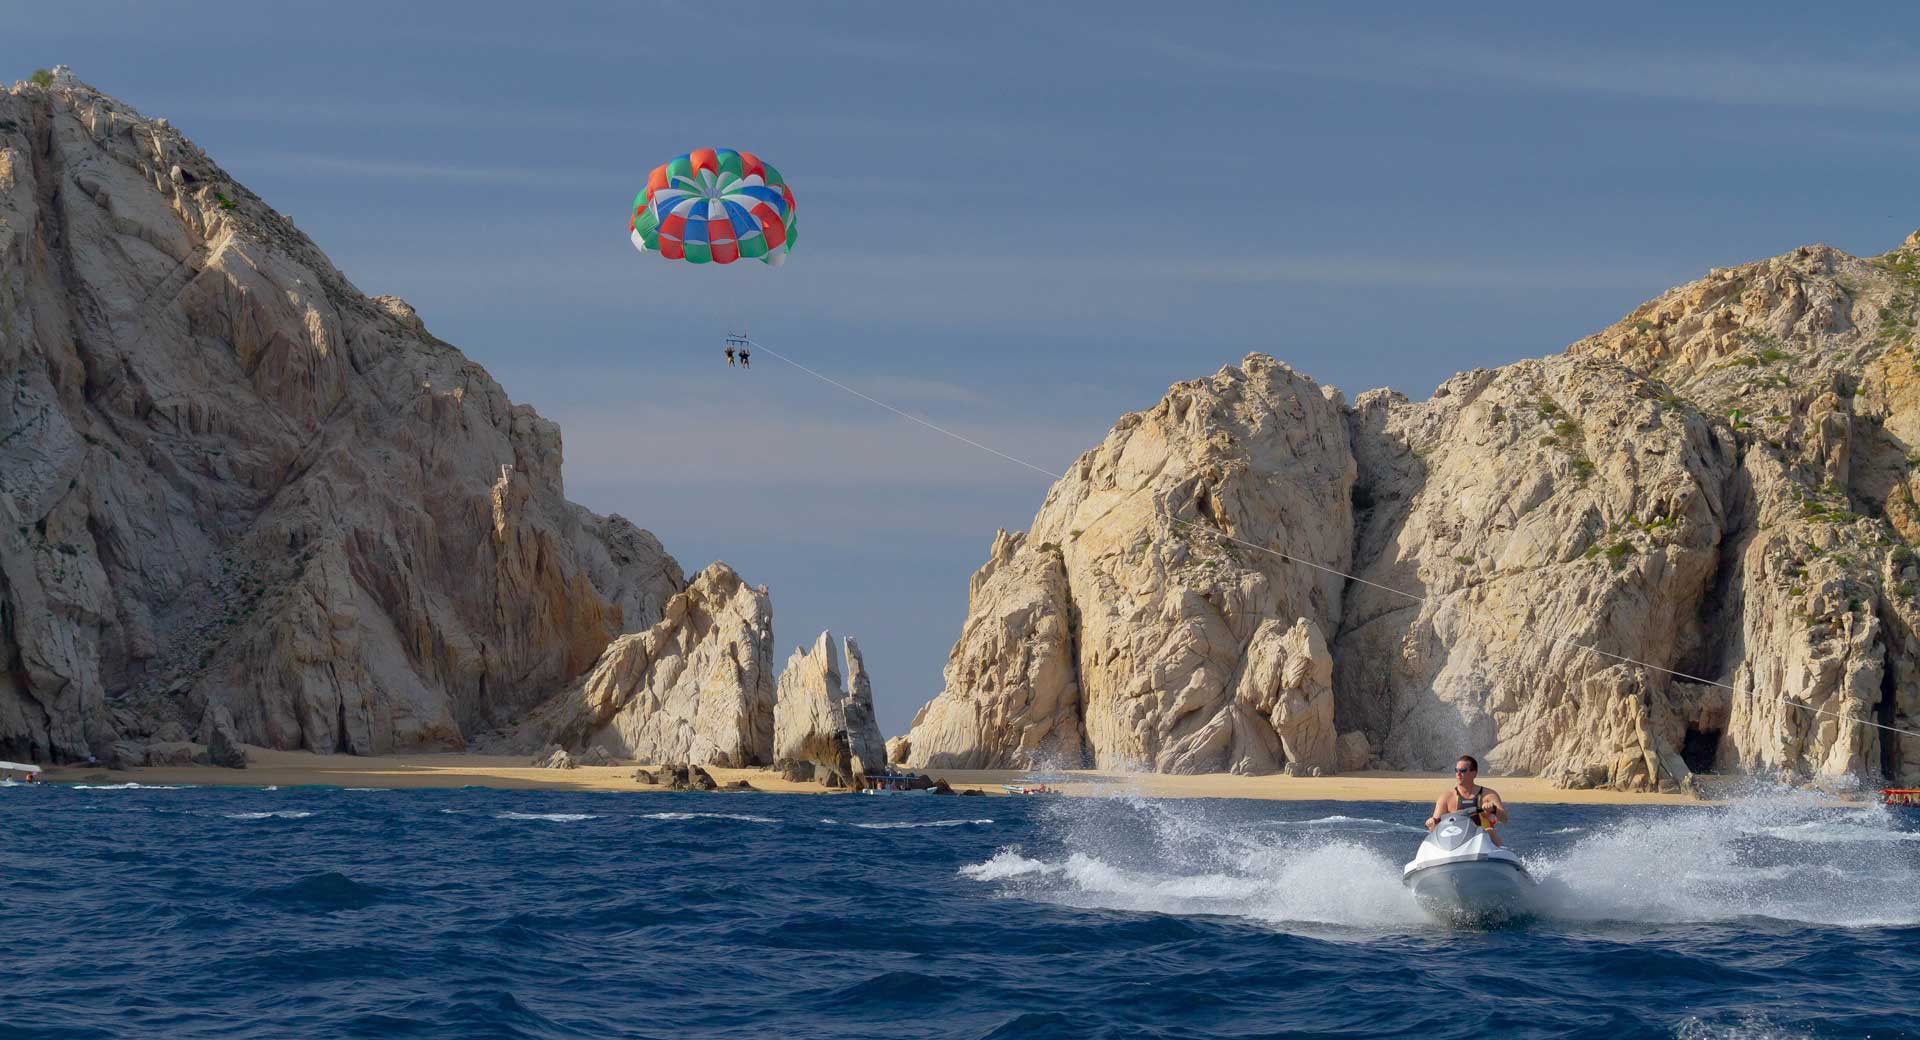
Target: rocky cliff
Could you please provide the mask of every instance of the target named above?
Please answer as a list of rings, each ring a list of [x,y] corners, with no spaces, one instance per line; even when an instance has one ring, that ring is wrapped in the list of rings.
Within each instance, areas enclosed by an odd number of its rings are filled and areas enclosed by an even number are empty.
[[[1125,417],[1052,488],[1029,533],[1000,536],[970,590],[969,613],[941,691],[892,749],[908,765],[1015,766],[1086,763],[1177,771],[1309,771],[1367,763],[1435,769],[1462,752],[1483,753],[1497,770],[1545,773],[1566,784],[1677,788],[1705,770],[1873,775],[1920,783],[1920,745],[1867,724],[1920,728],[1920,573],[1910,543],[1920,538],[1920,346],[1920,233],[1892,253],[1863,260],[1820,245],[1727,271],[1669,292],[1558,356],[1459,375],[1418,404],[1385,390],[1344,398],[1263,355],[1174,389],[1153,409]]]
[[[668,601],[662,619],[648,630],[614,639],[584,678],[537,709],[515,734],[516,751],[558,744],[566,749],[601,750],[614,757],[655,763],[757,766],[771,763],[775,722],[771,603],[765,587],[750,587],[727,565],[716,562],[698,575],[689,587]]]
[[[598,517],[563,497],[560,430],[525,406],[516,406],[483,370],[431,334],[402,300],[362,295],[291,222],[233,180],[173,128],[66,78],[47,88],[24,84],[0,93],[0,662],[0,756],[68,760],[167,730],[197,731],[213,709],[226,709],[240,740],[277,747],[363,752],[462,745],[464,735],[508,721],[587,671],[617,635],[653,627],[685,579],[655,538],[618,517]]]
[[[774,763],[793,780],[817,779],[831,786],[852,786],[857,775],[884,770],[888,754],[874,714],[871,681],[856,642],[851,638],[844,639],[845,669],[830,632],[823,632],[810,650],[795,649],[779,678],[774,709],[773,750]]]

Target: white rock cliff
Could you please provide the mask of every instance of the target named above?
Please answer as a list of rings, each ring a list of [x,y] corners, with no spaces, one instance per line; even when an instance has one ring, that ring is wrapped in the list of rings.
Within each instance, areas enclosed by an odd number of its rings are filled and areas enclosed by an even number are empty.
[[[1207,380],[1178,384],[1155,409],[1127,416],[1051,490],[1028,534],[1000,535],[970,590],[969,612],[939,693],[891,748],[905,764],[980,767],[1095,764],[1181,772],[1440,767],[1464,751],[1486,756],[1495,770],[1546,774],[1566,785],[1677,789],[1699,772],[1777,771],[1802,776],[1856,775],[1920,784],[1920,741],[1876,728],[1920,729],[1920,393],[1920,232],[1891,253],[1865,261],[1821,245],[1729,270],[1669,292],[1559,356],[1455,376],[1423,403],[1372,390],[1352,403],[1260,354]]]
[[[758,766],[771,764],[775,729],[772,612],[766,587],[750,587],[727,565],[716,563],[700,573],[689,587],[668,601],[662,620],[647,630],[614,639],[584,679],[540,707],[519,731],[520,746],[599,750],[616,758],[667,764]]]
[[[527,407],[514,405],[485,371],[430,334],[405,302],[363,296],[292,223],[234,181],[174,129],[66,77],[50,89],[24,84],[0,93],[0,662],[0,755],[59,761],[106,753],[117,739],[150,740],[170,721],[192,730],[223,708],[240,740],[277,747],[362,753],[462,745],[465,735],[509,720],[586,671],[616,635],[653,626],[685,579],[655,538],[618,517],[598,517],[564,499],[560,430]]]
[[[846,670],[830,632],[823,632],[810,650],[795,649],[778,680],[773,722],[773,760],[794,779],[818,779],[831,785],[850,786],[857,775],[884,770],[888,758],[873,709],[871,682],[855,640],[844,639]]]

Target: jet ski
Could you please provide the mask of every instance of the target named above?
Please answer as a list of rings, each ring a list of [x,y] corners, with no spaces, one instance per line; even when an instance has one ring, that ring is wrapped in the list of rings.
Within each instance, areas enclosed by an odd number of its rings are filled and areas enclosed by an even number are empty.
[[[1455,812],[1442,816],[1403,871],[1403,884],[1411,891],[1417,904],[1429,916],[1445,923],[1496,924],[1532,915],[1536,884],[1516,854],[1495,844],[1471,813]]]

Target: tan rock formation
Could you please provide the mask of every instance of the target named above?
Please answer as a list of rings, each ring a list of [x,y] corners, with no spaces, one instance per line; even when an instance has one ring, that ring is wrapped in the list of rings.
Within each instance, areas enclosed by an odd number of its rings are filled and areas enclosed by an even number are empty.
[[[1176,385],[1158,407],[1123,417],[1101,446],[1081,457],[1049,494],[1028,536],[1000,537],[989,564],[974,578],[969,623],[949,662],[946,691],[922,711],[907,739],[909,765],[1021,767],[1080,756],[1103,768],[1135,766],[1170,772],[1269,771],[1293,760],[1297,768],[1335,768],[1330,694],[1308,688],[1317,670],[1297,663],[1340,615],[1343,582],[1336,576],[1249,548],[1260,545],[1340,571],[1350,566],[1350,494],[1355,472],[1340,394],[1257,354],[1209,379]]]
[[[854,639],[843,640],[848,670],[843,672],[839,652],[829,632],[823,632],[810,650],[795,649],[778,680],[774,714],[773,754],[775,765],[787,770],[789,777],[818,779],[830,784],[851,785],[857,775],[884,769],[888,755],[873,712],[871,683]]]
[[[946,665],[946,693],[925,705],[912,721],[912,736],[899,738],[899,747],[889,744],[890,759],[917,768],[977,768],[1079,765],[1084,756],[1069,593],[1063,560],[1056,546],[1027,547],[1027,536],[999,532],[987,562],[971,579],[967,624]]]
[[[1920,447],[1920,232],[1891,254],[1865,261],[1819,245],[1710,276],[1658,298],[1560,356],[1458,375],[1420,404],[1385,390],[1362,394],[1351,408],[1265,357],[1176,388],[1152,411],[1127,416],[1052,489],[1029,535],[1001,535],[978,576],[943,690],[894,749],[910,765],[1027,766],[1040,739],[1074,732],[1091,762],[1174,771],[1443,766],[1462,751],[1483,754],[1495,770],[1546,773],[1567,784],[1673,789],[1698,770],[1880,775],[1920,783],[1920,741],[1867,726],[1920,727]],[[1350,585],[1308,563],[1357,575]]]
[[[616,758],[671,764],[705,764],[736,767],[771,763],[775,725],[771,604],[765,587],[748,586],[727,564],[714,563],[667,603],[664,617],[650,629],[614,639],[586,676],[534,712],[518,731],[519,746],[603,749]]]
[[[363,296],[292,223],[234,181],[174,129],[66,77],[49,90],[29,84],[0,93],[0,603],[0,658],[18,663],[0,675],[0,754],[48,760],[104,752],[117,737],[145,738],[167,720],[196,728],[212,707],[228,710],[238,739],[274,747],[368,752],[462,744],[463,736],[507,721],[587,670],[615,635],[652,626],[684,578],[655,538],[616,517],[597,517],[563,498],[559,429],[507,396],[479,367],[433,336],[401,300]]]

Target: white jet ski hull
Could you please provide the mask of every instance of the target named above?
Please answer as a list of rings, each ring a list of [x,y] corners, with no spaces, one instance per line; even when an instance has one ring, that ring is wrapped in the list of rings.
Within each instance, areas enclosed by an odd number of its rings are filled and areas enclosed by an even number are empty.
[[[1442,818],[1403,871],[1403,882],[1424,914],[1444,923],[1497,924],[1532,916],[1537,885],[1514,852],[1493,844],[1491,839],[1467,814],[1455,813]]]
[[[1438,864],[1412,872],[1402,879],[1422,911],[1431,917],[1449,922],[1477,922],[1494,923],[1531,916],[1535,882],[1516,864],[1493,860],[1481,860]]]

